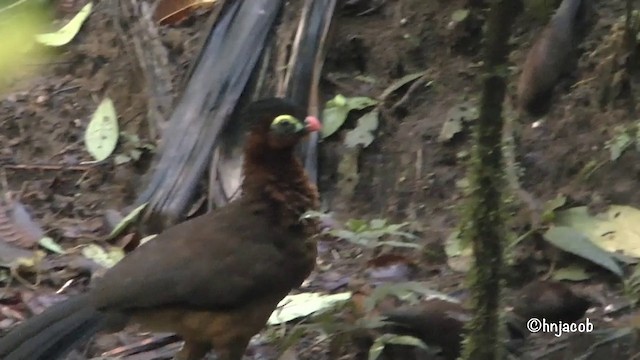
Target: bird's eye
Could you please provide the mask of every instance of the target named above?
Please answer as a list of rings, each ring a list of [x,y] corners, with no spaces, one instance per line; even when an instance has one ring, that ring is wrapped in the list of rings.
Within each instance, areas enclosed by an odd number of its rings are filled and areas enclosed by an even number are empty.
[[[271,124],[271,129],[277,133],[286,134],[292,134],[304,129],[304,125],[300,121],[294,117],[290,115],[280,115],[273,120]]]

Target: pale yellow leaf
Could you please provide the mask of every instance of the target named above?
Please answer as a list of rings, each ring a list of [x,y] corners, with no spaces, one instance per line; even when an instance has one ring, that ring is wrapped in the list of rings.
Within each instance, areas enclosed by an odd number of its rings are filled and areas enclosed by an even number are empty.
[[[286,296],[278,305],[277,309],[272,313],[268,321],[268,325],[275,325],[283,323],[302,317],[311,315],[317,312],[331,307],[348,300],[352,297],[350,292],[335,294],[303,293]]]
[[[626,255],[640,258],[640,210],[629,206],[612,205],[605,212],[594,215],[590,215],[586,207],[577,207],[562,211],[557,212],[555,223],[560,226],[566,226],[571,227],[579,231],[588,237],[593,243],[610,252],[616,252],[620,251]]]
[[[68,44],[78,33],[82,25],[88,17],[93,7],[93,3],[89,2],[64,26],[56,32],[35,35],[38,42],[48,46],[56,47]]]
[[[116,225],[107,238],[108,239],[112,239],[117,236],[129,225],[136,220],[137,220],[142,211],[143,211],[149,203],[144,203],[134,209],[128,214]]]
[[[93,156],[96,161],[100,161],[104,160],[111,155],[117,144],[119,133],[116,111],[111,99],[105,98],[98,107],[93,115],[85,133],[85,145],[89,153]]]
[[[89,244],[84,246],[81,251],[83,256],[106,268],[110,268],[113,266],[123,258],[124,258],[124,252],[121,248],[111,247],[107,250],[98,245],[94,244]]]

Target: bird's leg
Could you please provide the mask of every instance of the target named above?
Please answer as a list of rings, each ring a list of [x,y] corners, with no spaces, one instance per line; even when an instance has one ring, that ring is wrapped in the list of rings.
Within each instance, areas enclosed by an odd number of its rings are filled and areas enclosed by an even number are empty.
[[[219,348],[214,348],[217,356],[217,360],[242,360],[245,352],[248,346],[250,340],[250,336],[249,338],[236,338],[231,342],[226,344],[226,346]]]
[[[208,343],[195,342],[185,341],[183,348],[177,353],[174,359],[177,360],[202,360],[211,349],[211,345]]]

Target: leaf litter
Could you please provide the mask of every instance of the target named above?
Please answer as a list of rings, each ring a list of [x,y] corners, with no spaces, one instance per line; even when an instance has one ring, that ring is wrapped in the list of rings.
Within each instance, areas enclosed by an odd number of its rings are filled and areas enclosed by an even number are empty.
[[[55,32],[36,35],[36,40],[42,44],[53,47],[57,47],[65,45],[72,41],[79,31],[85,21],[89,16],[93,7],[93,3],[90,0],[70,21],[61,28]]]
[[[13,199],[9,193],[6,193],[3,199],[0,199],[0,241],[10,244],[14,244],[24,248],[32,248],[43,238],[45,233],[42,229],[32,218],[25,207],[20,201]]]
[[[359,250],[355,250],[351,247],[343,246],[345,242],[340,242],[340,244],[333,243],[328,251],[325,259],[325,263],[330,263],[332,259],[340,259],[338,260],[346,259],[350,261],[355,261],[355,259],[362,258],[362,253],[360,248],[356,247]],[[384,74],[380,74],[380,77],[376,72],[376,78],[379,78],[379,83],[383,82],[385,78]],[[425,190],[428,192],[441,193],[441,189],[436,188],[432,189]],[[442,155],[441,152],[436,152],[433,157],[438,157]],[[329,271],[334,271],[340,266],[333,266]],[[358,161],[362,163],[362,159],[356,158],[355,164],[358,165]],[[355,270],[353,273],[346,275],[349,276],[355,276]],[[305,360],[309,357],[305,356],[299,356]],[[364,72],[362,76],[366,76],[370,73]],[[442,18],[448,18],[445,20],[449,21],[449,16],[445,16]],[[103,250],[108,252],[108,248],[104,247]],[[341,134],[345,134],[350,130],[346,130]],[[82,215],[80,217],[86,216],[86,212]],[[355,285],[350,285],[349,290]],[[436,172],[443,169],[435,169]],[[435,136],[437,136],[437,131],[435,131]],[[104,244],[100,244],[101,248]],[[413,249],[405,249],[410,251]],[[364,162],[365,166],[368,163]],[[407,191],[407,188],[402,190]],[[447,171],[451,169],[450,166]],[[27,203],[31,206],[33,204]],[[411,41],[408,38],[407,41]],[[123,115],[125,110],[123,109]],[[422,118],[420,121],[424,121]],[[360,144],[356,145],[360,147]],[[430,197],[429,200],[433,200]],[[365,261],[369,259],[367,257]],[[115,102],[118,104],[120,102]],[[349,270],[354,270],[353,268]],[[357,170],[357,167],[354,168]],[[452,12],[448,12],[448,14]],[[340,254],[336,253],[340,252]]]
[[[326,138],[332,135],[342,127],[351,111],[356,110],[362,110],[376,105],[379,101],[366,97],[352,97],[348,98],[339,94],[327,102],[323,111],[322,117],[323,121],[322,137]]]
[[[85,145],[89,153],[93,156],[96,161],[102,161],[109,157],[115,149],[118,142],[119,134],[119,129],[116,112],[113,102],[110,98],[104,98],[94,113],[85,132]]]

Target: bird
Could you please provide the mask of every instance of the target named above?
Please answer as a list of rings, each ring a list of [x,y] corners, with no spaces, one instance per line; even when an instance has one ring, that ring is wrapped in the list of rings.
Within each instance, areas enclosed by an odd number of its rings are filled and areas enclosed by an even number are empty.
[[[583,24],[586,12],[587,0],[563,0],[548,24],[540,34],[527,54],[517,86],[517,92],[518,106],[525,111],[535,115],[544,112],[548,107],[549,96],[556,83],[562,74],[566,73],[571,62],[571,54],[575,49],[578,42],[580,28]]]
[[[470,313],[461,304],[441,299],[431,299],[416,305],[406,306],[383,313],[383,317],[386,321],[391,323],[386,330],[391,333],[414,336],[420,339],[427,345],[436,345],[441,349],[442,357],[448,360],[454,360],[459,357],[464,333],[464,327],[471,317]]]
[[[550,322],[575,322],[581,319],[589,308],[593,305],[593,301],[581,294],[577,294],[568,286],[562,282],[550,280],[536,280],[531,282],[518,291],[512,302],[513,309],[513,313],[525,321],[532,318],[545,319]]]
[[[462,342],[467,333],[467,323],[473,318],[473,311],[463,303],[438,298],[434,298],[416,304],[408,305],[382,312],[382,319],[386,322],[379,330],[384,333],[414,336],[428,346],[439,348],[439,359],[454,360],[459,358],[462,348]],[[590,302],[572,292],[565,284],[551,281],[534,281],[518,291],[508,307],[513,309],[504,313],[506,333],[505,344],[508,351],[515,353],[521,352],[522,344],[529,332],[526,327],[526,321],[533,317],[542,318],[555,322],[559,321],[572,322],[582,318]],[[385,359],[423,359],[425,356],[409,353],[401,346],[386,346],[383,354]]]
[[[315,267],[317,251],[314,237],[318,228],[317,221],[302,215],[320,206],[318,190],[308,179],[303,166],[296,157],[294,148],[309,134],[320,130],[321,124],[317,118],[307,115],[305,110],[283,98],[267,98],[248,104],[240,118],[249,123],[244,149],[242,196],[225,206],[168,228],[152,240],[140,246],[109,270],[87,292],[72,297],[19,324],[0,339],[0,360],[52,360],[61,358],[100,331],[117,331],[130,323],[137,323],[147,331],[177,333],[186,343],[176,355],[177,360],[194,360],[203,358],[213,349],[220,360],[241,360],[251,338],[262,329],[279,302],[293,289],[299,287]]]

